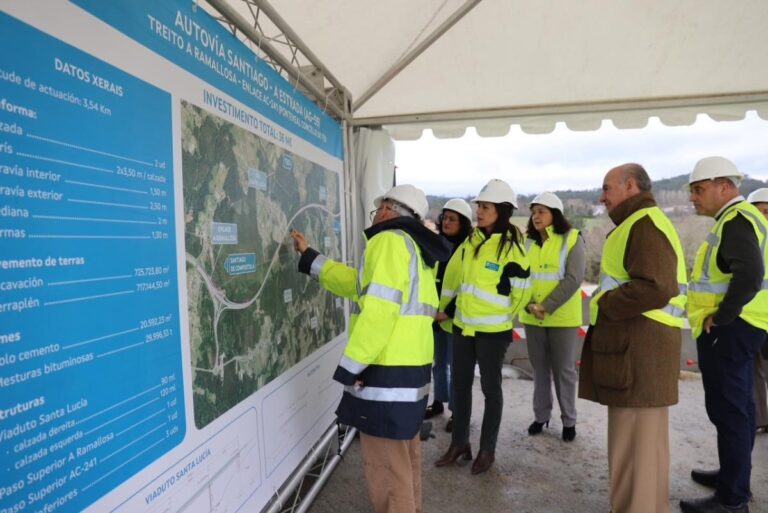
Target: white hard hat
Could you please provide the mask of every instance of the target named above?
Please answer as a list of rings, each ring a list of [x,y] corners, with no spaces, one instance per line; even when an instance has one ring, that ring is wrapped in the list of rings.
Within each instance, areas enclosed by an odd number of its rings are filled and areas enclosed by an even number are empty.
[[[470,205],[464,200],[460,198],[454,198],[445,203],[442,210],[450,210],[454,211],[458,213],[466,218],[471,221],[472,217],[472,211]]]
[[[745,177],[738,170],[733,162],[725,158],[717,156],[713,156],[699,160],[691,173],[689,179],[689,184],[704,180],[709,180],[717,178],[729,178],[737,187]]]
[[[558,210],[563,214],[563,204],[558,196],[551,192],[543,192],[536,196],[531,202],[531,206],[537,204],[545,206],[549,208]]]
[[[426,218],[429,208],[425,193],[421,189],[409,184],[404,184],[395,186],[383,195],[374,199],[374,205],[378,208],[383,200],[390,199],[395,201],[409,208],[422,219]]]
[[[762,202],[768,203],[768,188],[761,188],[756,190],[749,194],[747,201],[751,203],[764,203]]]
[[[518,208],[517,197],[510,185],[504,181],[499,179],[492,179],[483,187],[477,197],[471,200],[473,202],[486,202],[499,204],[504,203],[510,203],[514,208]]]

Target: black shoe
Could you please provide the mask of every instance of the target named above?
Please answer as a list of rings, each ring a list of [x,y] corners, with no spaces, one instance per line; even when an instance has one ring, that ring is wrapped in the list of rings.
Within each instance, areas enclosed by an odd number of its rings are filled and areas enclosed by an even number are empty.
[[[543,428],[543,427],[548,426],[549,421],[541,422],[542,423],[535,421],[529,425],[528,430],[528,434],[531,435],[536,435],[542,432]]]
[[[445,431],[452,434],[454,422],[454,419],[452,415],[447,422],[445,427]]]
[[[705,470],[695,469],[691,471],[691,477],[693,481],[706,487],[715,489],[717,486],[717,482],[719,474],[719,469],[713,470]]]
[[[574,440],[576,436],[576,431],[575,426],[567,427],[564,426],[562,432],[562,439],[567,442],[570,442]]]
[[[727,506],[722,503],[713,495],[709,497],[701,499],[685,500],[680,500],[680,506],[683,513],[749,513],[748,504],[745,502],[738,506]]]
[[[429,419],[436,415],[443,413],[444,409],[443,403],[435,400],[432,404],[427,407],[424,417],[425,419]]]
[[[432,422],[428,421],[423,421],[420,430],[419,436],[421,441],[426,441],[430,438],[435,438],[435,436],[432,432]]]

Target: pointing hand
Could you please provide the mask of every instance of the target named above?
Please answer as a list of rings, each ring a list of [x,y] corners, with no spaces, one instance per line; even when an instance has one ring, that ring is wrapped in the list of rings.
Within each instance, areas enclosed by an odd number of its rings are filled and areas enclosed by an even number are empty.
[[[293,240],[294,245],[294,249],[301,254],[309,247],[309,245],[303,233],[297,230],[291,229],[290,235]]]

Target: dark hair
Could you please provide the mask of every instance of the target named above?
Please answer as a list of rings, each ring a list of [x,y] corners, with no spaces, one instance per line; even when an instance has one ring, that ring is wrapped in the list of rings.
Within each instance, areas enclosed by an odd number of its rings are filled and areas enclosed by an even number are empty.
[[[472,231],[472,225],[471,220],[467,218],[463,215],[451,209],[444,209],[438,217],[438,233],[444,236],[450,240],[455,238],[456,241],[451,240],[456,244],[464,241]],[[460,224],[459,233],[455,236],[449,238],[448,236],[443,233],[442,224],[445,210],[449,210],[456,213],[458,215]]]
[[[512,245],[515,244],[521,249],[520,242],[521,235],[518,228],[511,223],[510,219],[514,210],[510,203],[494,203],[497,213],[497,219],[494,224],[490,229],[488,236],[482,243],[475,248],[474,256],[477,257],[481,248],[493,233],[501,233],[501,238],[497,253],[497,259],[501,259],[502,254],[506,254],[512,249]]]
[[[572,227],[570,223],[559,209],[552,209],[541,204],[552,213],[553,221],[552,225],[554,233],[562,235],[566,234]],[[528,221],[527,228],[527,237],[532,240],[540,246],[542,245],[541,233],[534,227],[532,220],[533,215],[531,214]],[[531,204],[531,209],[536,204]]]

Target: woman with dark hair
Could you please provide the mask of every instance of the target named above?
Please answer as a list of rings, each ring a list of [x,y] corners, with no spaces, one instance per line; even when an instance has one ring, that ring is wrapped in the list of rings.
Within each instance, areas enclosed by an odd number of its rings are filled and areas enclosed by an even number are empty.
[[[479,366],[482,391],[485,401],[479,451],[471,467],[472,474],[484,473],[492,466],[501,419],[503,402],[501,370],[505,353],[511,341],[514,316],[528,303],[530,296],[529,264],[523,245],[522,233],[510,221],[513,209],[517,207],[516,195],[510,186],[502,180],[492,179],[472,201],[477,204],[477,227],[456,251],[448,264],[443,282],[438,321],[453,318],[453,369],[454,422],[451,445],[443,456],[435,462],[436,466],[453,465],[458,459],[471,460],[472,456],[469,433],[475,363]]]
[[[432,370],[434,382],[433,387],[434,401],[426,408],[425,419],[444,413],[444,402],[448,402],[448,408],[453,411],[453,403],[451,389],[452,323],[450,319],[440,323],[435,322],[433,326],[434,338],[434,360]],[[438,231],[450,243],[453,252],[467,237],[472,229],[471,219],[472,215],[471,207],[464,199],[454,198],[445,203],[438,221]],[[447,261],[438,263],[436,284],[439,297],[442,290],[442,282],[447,265]],[[445,426],[446,431],[451,432],[454,423],[452,415]]]
[[[578,327],[582,325],[582,302],[580,288],[585,272],[585,252],[584,243],[578,231],[572,227],[563,214],[563,203],[554,193],[546,192],[537,196],[531,203],[531,216],[527,227],[526,249],[531,265],[531,275],[533,290],[531,301],[520,315],[520,320],[525,326],[529,359],[534,371],[534,386],[533,401],[534,421],[528,428],[529,436],[541,433],[544,426],[548,426],[553,406],[552,380],[560,408],[562,423],[562,439],[568,443],[576,437],[576,389],[578,378],[576,368],[576,360],[580,351],[578,340]]]

